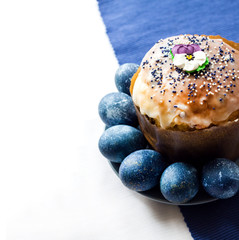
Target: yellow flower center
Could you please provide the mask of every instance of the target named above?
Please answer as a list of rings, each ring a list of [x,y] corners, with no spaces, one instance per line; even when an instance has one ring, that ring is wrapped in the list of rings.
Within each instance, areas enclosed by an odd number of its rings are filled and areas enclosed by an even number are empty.
[[[186,58],[189,60],[191,60],[193,56],[190,54],[185,56],[187,57]]]

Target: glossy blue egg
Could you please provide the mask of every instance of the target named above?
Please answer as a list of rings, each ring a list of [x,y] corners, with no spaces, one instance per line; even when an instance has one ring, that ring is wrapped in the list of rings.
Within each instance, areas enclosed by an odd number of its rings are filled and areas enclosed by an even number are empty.
[[[115,93],[110,93],[103,97],[99,104],[98,108],[99,114],[102,120],[106,125],[110,126],[122,124],[134,126],[138,126],[138,120],[136,114],[136,112],[131,97],[124,93],[117,92]]]
[[[115,76],[115,83],[118,90],[119,91],[127,94],[130,95],[130,91],[129,90],[131,82],[131,79],[136,72],[139,67],[139,65],[138,64],[130,63],[126,63],[122,65],[117,69]]]
[[[150,189],[154,187],[158,184],[160,177],[163,171],[167,165],[163,160],[161,154],[153,150],[146,150],[142,150],[136,151],[132,153],[124,159],[120,166],[119,171],[119,176],[121,180],[125,186],[132,190],[139,191],[145,191]]]
[[[147,142],[142,132],[135,128],[130,126],[124,125],[117,125],[111,127],[106,130],[105,131],[100,138],[98,144],[100,152],[108,159],[113,162],[115,162],[119,163],[123,161],[123,159],[131,153],[137,150],[146,148]]]
[[[163,195],[167,200],[173,203],[179,204],[181,203],[185,203],[191,200],[197,193],[199,189],[199,183],[198,176],[196,168],[192,166],[189,164],[181,162],[179,162],[172,164],[166,168],[161,177],[160,182],[160,188]]]
[[[211,161],[203,167],[202,176],[202,184],[206,192],[210,195],[216,198],[222,199],[226,199],[231,197],[235,195],[239,190],[239,166],[234,162],[230,160],[222,158],[218,158]]]

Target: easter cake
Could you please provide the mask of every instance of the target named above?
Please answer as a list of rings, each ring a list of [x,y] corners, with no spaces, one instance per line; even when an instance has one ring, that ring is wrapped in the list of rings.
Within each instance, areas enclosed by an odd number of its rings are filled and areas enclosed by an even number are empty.
[[[239,44],[227,40],[219,36],[191,35],[182,35],[159,40],[146,54],[140,65],[133,63],[127,63],[120,65],[115,75],[115,82],[118,92],[109,93],[102,98],[98,106],[99,115],[105,126],[105,130],[101,136],[98,143],[99,150],[108,161],[126,187],[156,201],[169,204],[184,205],[200,204],[235,196],[239,191],[239,167],[235,160],[239,158],[239,63]]]
[[[150,49],[143,59],[138,70],[134,75],[131,82],[130,91],[136,110],[142,132],[152,147],[156,150],[167,156],[171,161],[191,160],[200,162],[212,157],[223,157],[236,160],[239,156],[239,124],[238,120],[239,114],[239,44],[227,40],[219,36],[191,35],[181,35],[160,40]]]

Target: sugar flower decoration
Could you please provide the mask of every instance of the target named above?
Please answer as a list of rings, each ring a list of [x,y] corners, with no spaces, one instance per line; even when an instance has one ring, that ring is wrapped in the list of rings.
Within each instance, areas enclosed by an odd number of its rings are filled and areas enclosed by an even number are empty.
[[[195,71],[199,71],[205,68],[209,63],[208,59],[205,54],[197,44],[183,45],[185,44],[178,44],[180,45],[175,45],[171,51],[170,51],[172,56],[173,62],[174,65],[183,70],[190,73]]]

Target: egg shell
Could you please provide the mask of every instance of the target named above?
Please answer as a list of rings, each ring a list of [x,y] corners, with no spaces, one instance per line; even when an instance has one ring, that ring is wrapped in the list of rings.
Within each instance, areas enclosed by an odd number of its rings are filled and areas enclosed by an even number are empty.
[[[123,184],[130,189],[136,191],[145,191],[150,189],[154,187],[158,184],[160,177],[163,171],[167,166],[166,162],[164,162],[161,154],[153,150],[148,150],[140,150],[132,153],[124,159],[120,166],[119,171],[119,176]]]
[[[239,190],[239,167],[236,163],[224,158],[218,158],[211,161],[203,167],[202,176],[202,184],[206,192],[210,195],[216,198],[222,199],[226,199],[231,197],[235,195]]]
[[[117,69],[115,76],[115,83],[118,90],[119,91],[127,94],[130,95],[130,91],[129,90],[131,82],[131,79],[139,67],[139,65],[134,63],[126,63],[122,65]]]
[[[199,185],[198,174],[196,168],[189,164],[181,162],[179,162],[172,164],[166,168],[161,177],[160,182],[160,188],[163,195],[170,202],[179,204],[181,203],[185,203],[191,200],[197,193],[199,189]]]
[[[98,106],[98,111],[101,118],[104,123],[109,126],[113,126],[115,125],[122,124],[134,126],[138,126],[138,122],[135,109],[132,101],[131,97],[124,93],[118,92],[113,92],[115,93],[110,93],[103,97],[100,102]]]
[[[113,162],[115,162],[119,163],[123,161],[123,159],[131,153],[137,150],[146,148],[147,142],[142,133],[142,132],[135,128],[130,126],[124,125],[117,125],[111,127],[106,130],[105,131],[100,138],[98,144],[100,152],[108,159]]]

